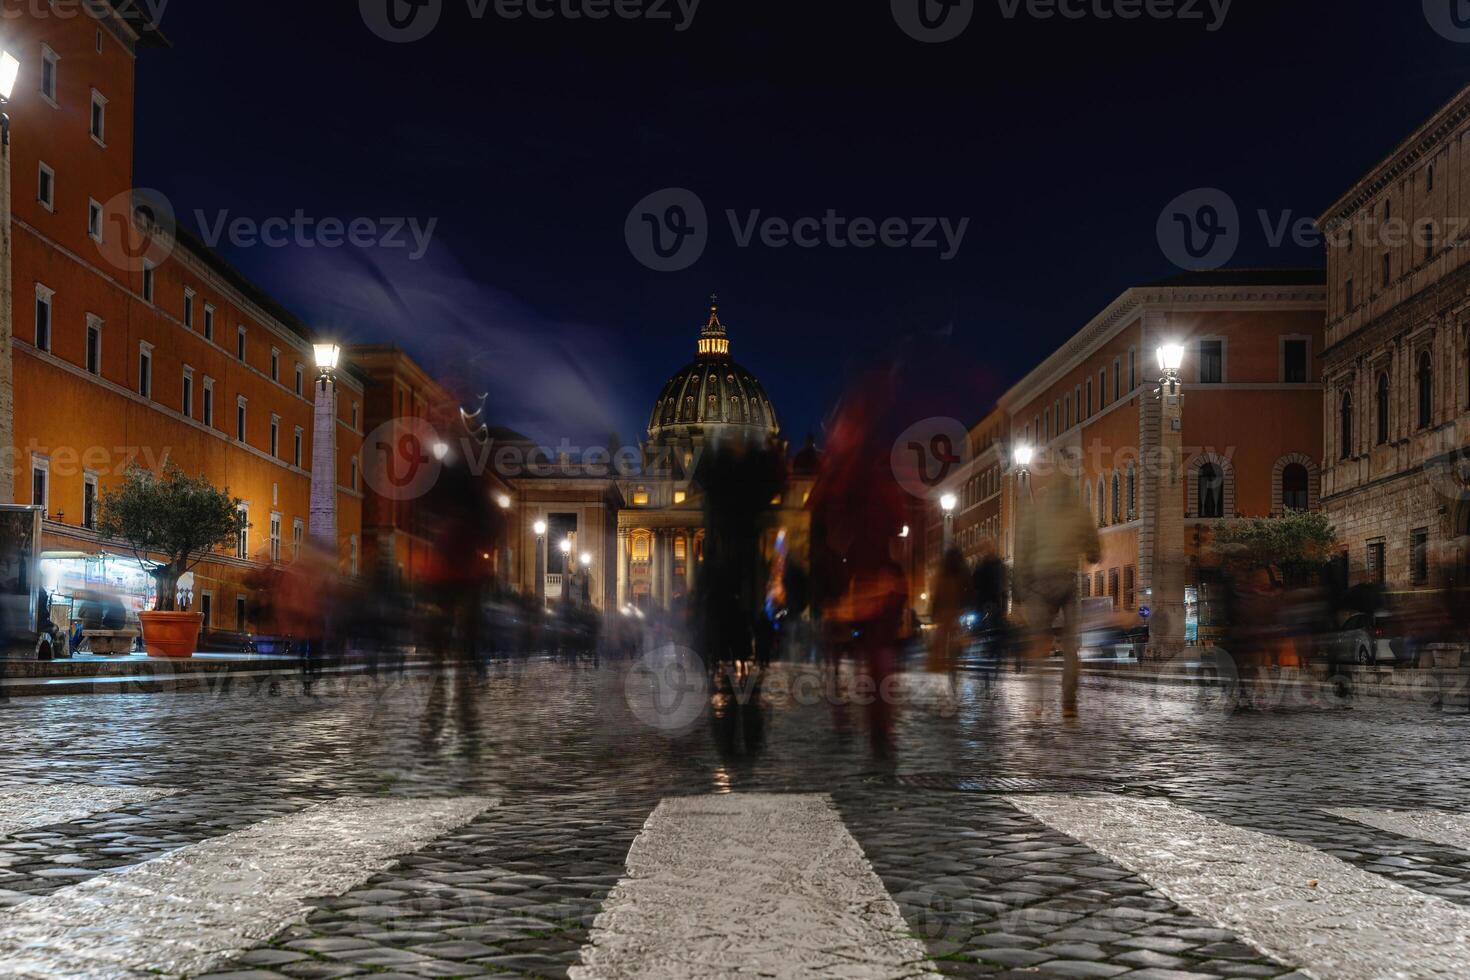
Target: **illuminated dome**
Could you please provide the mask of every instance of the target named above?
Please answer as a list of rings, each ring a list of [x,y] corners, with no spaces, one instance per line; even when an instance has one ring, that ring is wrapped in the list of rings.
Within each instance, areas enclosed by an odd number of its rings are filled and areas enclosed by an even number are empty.
[[[701,330],[695,360],[672,377],[664,387],[655,405],[649,424],[649,435],[653,442],[695,439],[710,440],[732,436],[760,441],[779,434],[780,428],[776,413],[759,381],[731,358],[728,334],[718,315],[717,301],[712,297],[709,319]]]

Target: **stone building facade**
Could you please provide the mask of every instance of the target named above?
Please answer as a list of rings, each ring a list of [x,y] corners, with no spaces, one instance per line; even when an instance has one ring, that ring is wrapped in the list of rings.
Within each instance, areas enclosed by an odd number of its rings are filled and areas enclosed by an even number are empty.
[[[1327,210],[1319,222],[1326,236],[1329,292],[1323,371],[1327,389],[1323,413],[1327,439],[1323,486],[1324,505],[1337,526],[1352,582],[1380,582],[1394,590],[1442,584],[1466,576],[1470,515],[1466,492],[1470,482],[1470,339],[1470,148],[1470,88],[1465,89],[1424,123]]]

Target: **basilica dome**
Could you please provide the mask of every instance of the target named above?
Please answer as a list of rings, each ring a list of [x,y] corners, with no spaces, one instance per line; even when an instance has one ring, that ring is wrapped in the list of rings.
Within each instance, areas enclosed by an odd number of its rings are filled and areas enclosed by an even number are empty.
[[[649,426],[649,436],[654,443],[689,440],[711,441],[731,436],[761,442],[781,431],[775,410],[759,381],[732,359],[727,332],[718,315],[718,304],[712,299],[708,321],[701,330],[695,360],[677,373],[666,383],[654,407]]]

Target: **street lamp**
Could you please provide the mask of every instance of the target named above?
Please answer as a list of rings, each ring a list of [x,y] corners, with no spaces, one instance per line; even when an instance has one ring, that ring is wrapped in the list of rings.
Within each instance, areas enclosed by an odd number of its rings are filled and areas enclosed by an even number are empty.
[[[1013,454],[1013,460],[1018,470],[1023,474],[1028,473],[1035,454],[1034,448],[1026,444],[1020,444],[1015,447]]]
[[[10,144],[11,119],[5,110],[14,91],[20,67],[19,60],[8,50],[0,50],[0,336],[7,339],[0,347],[0,382],[9,390],[13,376],[12,350],[8,338],[13,337],[12,266],[11,163]],[[7,453],[0,461],[0,503],[14,502],[14,453]],[[8,408],[0,414],[0,445],[11,446],[15,443],[12,412]]]
[[[585,552],[580,555],[580,563],[585,568],[590,568],[593,558],[591,554]]]
[[[1170,394],[1177,394],[1180,377],[1180,371],[1184,357],[1184,347],[1176,343],[1166,343],[1158,348],[1157,355],[1162,376],[1161,381],[1164,386],[1171,389]]]
[[[538,519],[532,527],[536,536],[535,573],[535,594],[539,607],[544,605],[546,571],[546,558],[544,546],[548,525],[544,519]]]
[[[507,510],[511,508],[512,504],[512,498],[507,494],[502,493],[497,496],[496,501],[498,506],[503,510]]]
[[[952,545],[953,533],[953,516],[958,503],[956,495],[952,493],[947,493],[940,497],[940,505],[944,515],[943,522],[943,548],[946,553]]]
[[[342,349],[336,344],[328,342],[313,344],[315,363],[319,382],[315,393],[312,456],[310,524],[312,540],[328,555],[337,554],[336,425],[336,375]]]
[[[1176,658],[1183,650],[1186,638],[1184,494],[1182,490],[1182,415],[1184,398],[1180,382],[1180,373],[1185,354],[1184,345],[1170,341],[1160,345],[1157,353],[1162,382],[1156,393],[1160,415],[1157,485],[1153,510],[1154,552],[1149,601],[1150,608],[1148,657],[1159,660]]]

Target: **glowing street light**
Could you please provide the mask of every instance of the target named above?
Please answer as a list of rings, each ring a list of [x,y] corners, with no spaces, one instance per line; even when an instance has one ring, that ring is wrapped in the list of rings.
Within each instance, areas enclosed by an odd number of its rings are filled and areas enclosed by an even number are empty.
[[[1182,345],[1175,343],[1166,343],[1158,348],[1157,355],[1160,368],[1166,379],[1170,378],[1177,379],[1186,352]]]
[[[585,568],[590,568],[594,557],[589,553],[584,552],[580,556],[580,564]]]
[[[956,495],[952,493],[947,493],[942,496],[940,500],[940,506],[946,515],[952,515],[957,506],[958,502]]]
[[[566,538],[560,543],[559,548],[563,555],[569,555],[572,550],[572,543],[570,538]]]
[[[1013,454],[1013,459],[1017,468],[1023,472],[1028,471],[1035,455],[1035,451],[1033,447],[1027,444],[1020,444],[1015,447]]]
[[[318,380],[324,390],[329,381],[334,381],[337,369],[340,361],[341,349],[339,345],[331,343],[318,343],[313,345],[315,365],[318,372]]]
[[[538,538],[543,537],[547,534],[548,526],[546,520],[539,520],[534,523],[533,528],[534,532]]]
[[[0,102],[9,102],[18,78],[20,67],[19,61],[8,51],[0,51]]]
[[[502,493],[497,496],[496,500],[497,504],[501,509],[506,510],[510,509],[512,505],[512,498],[507,494]]]

